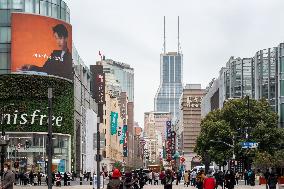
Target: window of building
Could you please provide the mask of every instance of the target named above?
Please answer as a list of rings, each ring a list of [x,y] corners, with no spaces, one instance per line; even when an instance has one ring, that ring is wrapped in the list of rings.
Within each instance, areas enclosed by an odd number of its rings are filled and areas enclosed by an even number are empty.
[[[11,41],[11,28],[9,27],[0,27],[0,35],[1,33],[0,38],[0,43],[10,43]]]
[[[47,2],[45,1],[40,1],[40,14],[46,16],[47,16]]]
[[[2,9],[4,10],[0,10],[0,26],[8,26],[10,22],[10,10],[8,10]]]
[[[13,3],[12,8],[15,9],[23,9],[24,8],[23,4],[24,6],[23,0],[14,0],[12,1]]]
[[[33,1],[34,0],[25,0],[25,3],[24,8],[25,12],[32,13],[34,12]]]
[[[8,7],[8,0],[0,0],[0,9],[7,9]]]
[[[0,53],[0,62],[1,62],[0,66],[0,70],[7,70],[8,68],[8,66],[10,62],[10,53]]]

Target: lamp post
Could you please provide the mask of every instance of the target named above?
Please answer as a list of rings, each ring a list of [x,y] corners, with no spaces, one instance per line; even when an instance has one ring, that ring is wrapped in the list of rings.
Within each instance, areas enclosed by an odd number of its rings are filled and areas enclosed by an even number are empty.
[[[53,96],[52,92],[52,88],[48,88],[48,128],[47,147],[48,153],[47,151],[48,161],[48,165],[47,169],[48,175],[48,189],[52,189],[52,150],[53,146],[52,135],[52,100]]]

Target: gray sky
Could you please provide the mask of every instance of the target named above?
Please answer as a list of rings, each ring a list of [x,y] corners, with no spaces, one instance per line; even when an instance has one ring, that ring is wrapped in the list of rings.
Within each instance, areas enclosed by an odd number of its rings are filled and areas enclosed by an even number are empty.
[[[135,120],[139,122],[140,126],[143,126],[144,112],[154,110],[154,97],[159,85],[160,63],[160,55],[162,51],[163,37],[163,16],[166,16],[167,51],[177,51],[177,16],[180,16],[180,35],[182,51],[184,56],[184,83],[201,83],[204,89],[213,77],[217,77],[220,69],[231,56],[240,57],[252,57],[259,50],[275,46],[284,41],[284,26],[283,22],[284,14],[284,0],[278,0],[164,0],[66,0],[71,12],[71,23],[73,27],[73,40],[80,55],[87,65],[94,64],[99,58],[98,54],[99,50],[108,58],[130,64],[135,70]]]

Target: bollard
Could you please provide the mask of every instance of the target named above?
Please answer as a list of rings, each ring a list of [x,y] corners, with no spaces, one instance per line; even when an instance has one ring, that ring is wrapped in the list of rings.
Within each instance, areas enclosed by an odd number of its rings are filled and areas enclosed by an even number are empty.
[[[92,182],[93,178],[91,176],[90,178],[90,185],[92,185]]]
[[[83,178],[81,176],[80,178],[80,185],[82,185],[82,182]]]

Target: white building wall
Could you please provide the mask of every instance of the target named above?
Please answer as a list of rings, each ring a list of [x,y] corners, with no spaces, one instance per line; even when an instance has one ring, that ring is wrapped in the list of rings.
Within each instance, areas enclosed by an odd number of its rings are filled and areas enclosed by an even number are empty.
[[[93,110],[89,109],[87,109],[86,116],[86,162],[85,160],[86,167],[86,171],[91,173],[92,174],[95,172],[96,168],[96,160],[95,162],[96,149],[94,145],[94,141],[95,139],[94,135],[98,132],[96,132],[97,128],[97,115]]]

